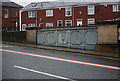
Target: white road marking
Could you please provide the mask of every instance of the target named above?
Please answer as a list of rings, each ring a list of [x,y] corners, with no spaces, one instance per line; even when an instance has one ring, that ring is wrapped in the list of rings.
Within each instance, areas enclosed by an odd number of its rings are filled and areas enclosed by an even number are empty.
[[[45,75],[57,78],[67,80],[72,81],[76,81],[65,77],[55,75],[48,73],[43,72],[32,69],[27,68],[15,65],[14,67],[17,68],[28,71],[36,73]]]
[[[60,61],[72,63],[81,64],[91,66],[104,68],[118,70],[120,70],[120,67],[113,66],[101,64],[93,63],[80,61],[67,59],[55,57],[48,56],[35,54],[31,53],[22,52],[9,50],[1,49],[0,50],[2,51],[9,52],[15,54],[26,55],[36,57],[43,58],[47,59]]]

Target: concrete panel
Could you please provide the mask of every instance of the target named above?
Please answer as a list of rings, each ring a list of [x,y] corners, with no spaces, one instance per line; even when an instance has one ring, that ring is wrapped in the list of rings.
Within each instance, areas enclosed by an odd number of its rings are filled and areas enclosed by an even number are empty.
[[[81,28],[75,29],[75,28],[73,29],[64,29],[52,30],[48,30],[39,31],[38,36],[38,44],[49,45],[56,46],[60,46],[73,48],[88,49],[92,49],[94,50],[97,43],[97,30],[93,28],[92,29],[88,28]],[[43,32],[44,31],[44,34],[42,34]],[[40,39],[41,38],[43,39]]]
[[[82,32],[78,30],[74,31],[72,31],[71,36],[71,43],[72,45],[76,45],[81,44],[84,39],[83,38]]]
[[[56,42],[55,36],[55,32],[48,32],[47,37],[47,41],[48,45],[55,45],[55,40]]]
[[[67,44],[67,36],[66,32],[59,32],[58,36],[58,40],[59,44],[64,44],[62,45]]]
[[[43,32],[42,32],[38,34],[37,37],[38,39],[37,40],[38,44],[44,44],[45,42],[45,36]]]
[[[97,44],[97,30],[93,29],[90,29],[89,31],[88,29],[85,35],[85,43],[88,44]]]
[[[82,30],[73,30],[71,33],[71,48],[77,48],[84,49],[84,45],[85,47],[84,42],[84,31]]]

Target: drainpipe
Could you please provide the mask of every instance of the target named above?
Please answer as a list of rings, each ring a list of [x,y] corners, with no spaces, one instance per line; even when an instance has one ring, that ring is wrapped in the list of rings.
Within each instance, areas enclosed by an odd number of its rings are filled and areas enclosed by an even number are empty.
[[[38,27],[37,22],[37,8],[36,11],[36,27]]]
[[[19,28],[20,26],[19,30],[22,31],[22,30],[21,23],[22,25],[21,20],[21,16],[22,10],[20,10],[19,13]]]
[[[73,27],[74,25],[74,6],[72,6],[72,17]]]

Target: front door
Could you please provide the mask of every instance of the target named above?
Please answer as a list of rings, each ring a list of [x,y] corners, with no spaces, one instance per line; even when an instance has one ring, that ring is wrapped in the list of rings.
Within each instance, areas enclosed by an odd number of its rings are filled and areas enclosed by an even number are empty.
[[[22,31],[26,31],[27,24],[26,26],[26,24],[22,24]]]
[[[39,26],[40,27],[44,27],[44,23],[40,23]]]
[[[77,26],[82,26],[82,19],[77,19]]]

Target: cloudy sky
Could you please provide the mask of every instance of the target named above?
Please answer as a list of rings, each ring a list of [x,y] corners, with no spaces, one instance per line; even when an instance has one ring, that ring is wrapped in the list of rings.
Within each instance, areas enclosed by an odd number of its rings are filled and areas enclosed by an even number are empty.
[[[25,6],[30,3],[33,2],[37,2],[50,1],[68,1],[66,2],[71,1],[73,1],[76,2],[74,1],[79,2],[77,1],[84,2],[105,2],[105,1],[110,2],[114,2],[118,1],[116,2],[120,1],[120,0],[10,0],[17,3],[23,6]],[[8,0],[3,0],[6,1],[10,1]],[[0,1],[1,1],[2,0],[0,0]]]
[[[55,0],[10,0],[17,3],[23,6],[25,6],[30,3],[33,2],[37,2],[50,1],[57,1]]]

